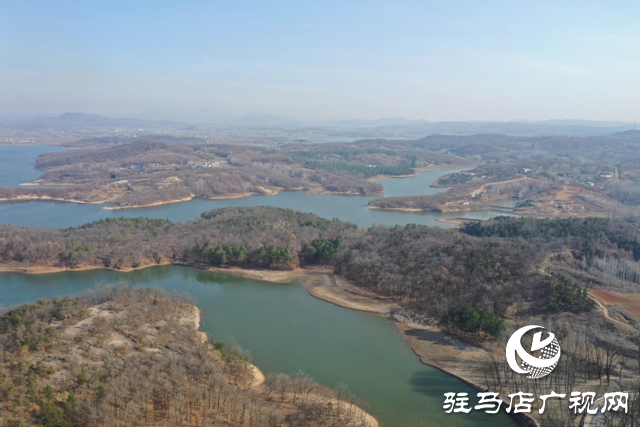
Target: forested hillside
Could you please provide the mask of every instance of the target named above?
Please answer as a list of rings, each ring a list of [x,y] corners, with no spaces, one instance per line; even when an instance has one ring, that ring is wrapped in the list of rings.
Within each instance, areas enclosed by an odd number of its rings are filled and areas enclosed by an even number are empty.
[[[260,268],[287,270],[310,265],[329,265],[356,284],[401,302],[415,315],[426,318],[439,319],[453,306],[482,308],[502,317],[514,303],[537,301],[544,307],[545,278],[538,270],[547,253],[527,241],[513,242],[496,237],[490,239],[471,236],[452,230],[444,230],[415,225],[400,227],[377,226],[367,230],[358,229],[354,224],[320,218],[313,214],[272,207],[219,208],[202,214],[198,220],[175,224],[169,221],[140,218],[107,219],[64,230],[31,228],[6,225],[0,226],[0,259],[7,268],[26,269],[35,267],[64,268],[109,268],[122,270],[166,263],[174,263],[200,266]]]
[[[78,268],[107,268],[122,270],[169,263],[199,266],[259,268],[285,270],[314,265],[329,265],[355,284],[401,302],[413,315],[426,319],[442,319],[452,307],[486,309],[498,316],[513,316],[516,312],[537,313],[548,311],[579,311],[589,305],[581,301],[587,284],[594,288],[637,291],[640,281],[640,242],[637,225],[623,221],[600,218],[544,220],[504,217],[465,226],[460,232],[410,224],[403,227],[374,226],[366,231],[344,221],[323,219],[313,214],[273,207],[220,208],[204,213],[197,220],[181,223],[143,218],[106,219],[64,230],[0,225],[0,261],[7,269]],[[549,270],[557,275],[551,284]]]
[[[640,230],[635,222],[600,218],[537,219],[527,218],[499,217],[492,220],[465,225],[461,231],[472,236],[489,237],[497,237],[514,242],[526,242],[542,249],[549,257],[548,262],[555,270],[564,272],[585,283],[591,283],[593,287],[624,291],[638,292],[640,283]]]
[[[335,239],[356,229],[356,225],[336,220],[327,220],[308,213],[273,207],[248,207],[244,208],[221,208],[202,214],[198,220],[175,224],[168,220],[156,220],[145,218],[122,218],[101,220],[78,227],[63,230],[0,225],[0,259],[4,263],[68,268],[89,267],[101,267],[117,269],[127,269],[150,265],[173,262],[209,266],[238,266],[279,269],[292,269],[301,265],[323,262],[327,254],[336,250],[326,247],[339,243]]]
[[[506,308],[515,302],[531,300],[540,285],[540,277],[534,269],[542,260],[542,255],[529,246],[496,240],[488,242],[456,232],[415,225],[403,227],[378,227],[352,234],[344,241],[335,257],[334,263],[336,271],[360,286],[403,301],[413,312],[439,318],[452,306],[475,306],[489,309],[494,313],[504,316]]]
[[[545,220],[507,217],[467,225],[461,230],[445,230],[412,224],[401,227],[376,226],[365,230],[343,221],[322,219],[312,214],[271,207],[221,208],[204,213],[197,220],[175,224],[167,220],[128,218],[103,220],[64,230],[56,230],[5,225],[0,227],[0,260],[3,268],[15,271],[42,268],[100,268],[125,269],[165,263],[199,266],[258,268],[286,270],[317,265],[331,266],[354,285],[372,291],[376,297],[393,301],[401,307],[399,316],[424,325],[433,325],[453,335],[481,344],[491,359],[476,368],[484,374],[485,387],[513,392],[552,387],[561,390],[597,385],[611,389],[630,386],[623,378],[634,378],[639,367],[637,331],[630,324],[637,314],[633,299],[611,292],[604,297],[627,301],[620,309],[610,305],[608,311],[599,311],[590,292],[609,292],[602,289],[637,293],[640,288],[638,269],[639,227],[633,222],[603,218]],[[569,361],[557,369],[558,374],[538,381],[517,381],[512,372],[503,370],[504,345],[499,341],[521,323],[547,325],[563,342],[563,353]],[[567,421],[567,412],[559,411],[556,419]]]
[[[372,427],[361,410],[346,401],[344,391],[339,397],[301,373],[291,377],[284,374],[273,375],[264,386],[241,349],[217,342],[198,331],[199,314],[187,296],[167,293],[157,289],[107,286],[69,298],[38,301],[12,309],[0,316],[0,426],[76,427],[187,426],[269,427],[277,425],[291,427]]]

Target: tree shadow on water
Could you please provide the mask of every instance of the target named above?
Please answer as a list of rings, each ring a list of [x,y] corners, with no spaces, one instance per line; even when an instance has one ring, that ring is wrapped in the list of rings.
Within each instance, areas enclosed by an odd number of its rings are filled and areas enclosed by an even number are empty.
[[[414,392],[417,392],[427,396],[435,396],[444,399],[444,393],[453,392],[470,392],[470,397],[474,398],[469,389],[469,387],[437,371],[420,370],[414,373],[410,379],[410,383]]]

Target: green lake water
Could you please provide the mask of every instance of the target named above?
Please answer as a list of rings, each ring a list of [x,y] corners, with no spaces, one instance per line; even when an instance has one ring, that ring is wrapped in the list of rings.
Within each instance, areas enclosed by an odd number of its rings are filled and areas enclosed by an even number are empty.
[[[36,275],[0,273],[0,305],[10,306],[43,298],[71,295],[100,284],[125,283],[134,286],[156,286],[190,294],[202,312],[202,329],[218,340],[235,340],[252,354],[254,363],[265,372],[294,373],[301,369],[325,386],[333,387],[339,382],[345,383],[366,409],[380,421],[382,427],[461,426],[516,426],[515,422],[506,416],[477,413],[448,415],[442,409],[444,393],[450,391],[476,393],[463,383],[433,368],[423,365],[404,341],[390,320],[376,315],[348,310],[314,298],[299,284],[273,284],[254,281],[229,275],[175,266],[162,266],[126,273],[99,270]],[[442,214],[372,210],[365,208],[370,197],[329,195],[325,196],[308,196],[300,192],[286,192],[273,196],[218,201],[200,200],[156,207],[115,211],[101,209],[102,205],[81,205],[68,203],[40,202],[0,203],[0,223],[54,227],[68,227],[111,216],[144,216],[184,221],[197,217],[201,212],[223,206],[269,205],[292,208],[354,222],[365,228],[375,223],[394,225],[412,223],[446,226],[435,219],[451,217],[491,218],[500,212],[471,212],[446,215]],[[388,195],[432,194],[440,190],[428,186],[446,172],[427,172],[415,177],[381,181]],[[0,146],[0,169],[9,162],[34,160],[39,149],[4,157]],[[16,185],[16,178],[4,179],[0,176],[0,186]],[[21,176],[36,178],[39,172]]]
[[[515,422],[503,414],[492,415],[476,412],[468,414],[446,414],[442,409],[445,392],[453,391],[474,393],[470,387],[436,369],[423,365],[403,340],[391,320],[377,315],[345,309],[312,297],[302,285],[264,283],[229,275],[176,266],[159,266],[127,273],[100,270],[36,275],[0,273],[0,300],[6,306],[44,298],[71,295],[100,284],[124,283],[136,286],[156,286],[189,294],[202,312],[202,329],[218,340],[234,340],[251,353],[254,363],[266,373],[275,372],[295,373],[300,369],[325,386],[333,387],[340,382],[345,383],[353,394],[363,402],[363,406],[378,419],[383,427],[455,426],[516,426]]]

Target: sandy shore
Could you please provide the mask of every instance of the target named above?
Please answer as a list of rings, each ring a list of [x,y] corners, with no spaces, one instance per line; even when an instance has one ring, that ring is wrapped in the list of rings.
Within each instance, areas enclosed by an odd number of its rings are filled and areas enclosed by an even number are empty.
[[[55,198],[48,196],[24,195],[14,197],[8,198],[0,198],[0,202],[21,201],[36,201],[38,200],[55,201],[83,204],[101,204],[109,201],[85,201],[74,199]]]
[[[468,170],[478,166],[478,164],[464,165],[458,165],[443,164],[439,165],[435,165],[423,168],[413,168],[422,172],[427,171],[447,171],[464,170]]]
[[[155,202],[147,204],[139,205],[132,205],[110,206],[106,206],[101,209],[110,210],[131,209],[149,207],[164,205],[183,202],[189,201],[193,199],[194,195],[189,196],[191,197],[180,198],[182,199],[176,199],[164,201]]]
[[[416,212],[430,212],[430,211],[422,209],[412,208],[385,208],[369,205],[367,205],[367,208],[370,209],[380,210],[395,211]]]
[[[444,205],[439,211],[429,210],[430,209],[411,208],[392,208],[380,207],[371,205],[367,205],[367,208],[372,209],[395,211],[420,212],[447,213],[466,212],[472,212],[493,211],[498,210],[494,207],[490,206],[474,206],[466,208],[457,209],[453,209]],[[511,213],[506,211],[505,211],[505,213]]]
[[[0,198],[0,202],[23,201],[56,201],[69,203],[88,204],[102,204],[114,201],[114,198],[107,198],[97,201],[89,201],[74,199],[56,198],[44,195],[21,195],[9,198]],[[276,195],[284,191],[304,191],[304,188],[300,188],[288,190],[279,188],[274,190],[263,188],[263,192],[251,192],[219,196],[206,197],[205,200],[228,200],[237,199],[254,196],[269,196]],[[196,198],[194,194],[192,196],[179,199],[175,199],[164,201],[160,201],[144,204],[136,204],[112,206],[106,206],[101,209],[112,210],[131,209],[152,207],[184,202],[190,201]],[[359,193],[339,192],[330,191],[320,187],[311,187],[304,192],[308,195],[363,195]],[[19,185],[29,186],[44,185],[44,184],[25,183]],[[379,194],[371,194],[368,196],[382,196],[383,192]],[[63,184],[61,185],[73,185],[71,184]]]
[[[275,283],[291,283],[300,280],[306,276],[310,270],[300,268],[292,270],[269,270],[249,269],[245,269],[237,267],[222,268],[214,267],[210,267],[206,270],[211,271],[235,275],[253,280]],[[328,271],[330,269],[322,269]]]
[[[59,187],[66,186],[72,186],[76,184],[66,183],[52,183],[45,181],[36,180],[30,182],[18,184],[21,186],[61,186]]]
[[[254,365],[250,363],[249,369],[250,369],[252,373],[253,379],[252,383],[250,384],[250,388],[255,388],[259,387],[264,384],[264,383],[266,379],[265,375]]]
[[[203,198],[209,200],[226,200],[237,199],[254,196],[267,196],[279,194],[281,192],[285,190],[281,188],[272,190],[260,187],[263,192],[250,192],[220,196],[215,196]],[[169,204],[185,202],[192,200],[197,197],[194,194],[189,197],[164,201],[160,201],[147,204],[120,206],[111,206],[105,207],[102,209],[112,210],[141,208],[165,205]]]
[[[254,280],[275,283],[292,283],[300,280],[311,295],[323,300],[345,308],[361,311],[377,313],[386,316],[390,316],[394,310],[400,309],[398,305],[359,287],[354,286],[341,276],[335,275],[331,268],[315,267],[316,268],[298,269],[287,271],[258,270],[235,268],[212,268],[208,270],[224,273],[231,274]]]
[[[178,264],[167,261],[160,262],[162,263],[144,265],[134,268],[118,269],[101,266],[83,266],[76,268],[69,268],[49,266],[26,266],[16,263],[10,263],[0,264],[0,272],[5,273],[38,274],[46,274],[64,272],[71,272],[95,270],[107,270],[121,272],[129,272],[157,266],[172,265],[181,265],[183,264]],[[193,266],[194,268],[198,268],[197,266]]]
[[[325,188],[320,185],[313,185],[306,189],[305,192],[306,195],[343,195],[358,196],[362,196],[363,194],[359,192],[338,192],[329,190]],[[377,193],[375,194],[369,194],[366,196],[380,196],[384,193]]]
[[[400,309],[399,305],[364,289],[355,286],[350,283],[344,278],[329,272],[309,274],[303,278],[303,283],[310,294],[315,297],[339,306],[355,310],[376,313],[385,316],[390,316],[394,311]]]

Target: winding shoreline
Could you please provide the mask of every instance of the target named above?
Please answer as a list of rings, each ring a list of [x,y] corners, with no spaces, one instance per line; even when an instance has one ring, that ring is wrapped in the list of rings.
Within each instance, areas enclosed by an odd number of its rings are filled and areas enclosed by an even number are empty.
[[[374,194],[364,195],[360,193],[348,192],[338,192],[312,187],[307,189],[278,189],[262,192],[241,193],[222,196],[204,197],[198,197],[194,195],[184,198],[153,202],[145,204],[108,206],[101,207],[102,209],[109,210],[135,209],[153,207],[185,202],[197,199],[210,200],[230,200],[256,196],[271,196],[288,191],[303,191],[308,195],[335,195],[358,196],[382,196],[382,194]],[[0,198],[0,203],[5,202],[51,201],[66,203],[87,204],[92,204],[96,205],[105,204],[113,201],[115,199],[107,199],[99,201],[87,201],[76,199],[68,199],[43,195],[20,195],[8,198]],[[28,184],[19,184],[22,185],[30,185]]]
[[[57,198],[48,196],[28,195],[20,195],[15,197],[7,198],[0,198],[0,202],[13,202],[36,201],[54,201],[71,203],[84,204],[99,204],[108,203],[108,201],[93,202],[89,201],[85,201],[73,199],[69,199]]]
[[[104,270],[128,272],[156,266],[171,265],[202,269],[208,271],[233,275],[262,282],[286,284],[302,283],[311,296],[344,308],[359,311],[375,313],[384,317],[393,317],[395,327],[401,334],[403,339],[423,363],[457,379],[479,391],[486,391],[486,387],[482,386],[478,378],[474,378],[473,372],[463,368],[469,363],[477,363],[487,354],[484,350],[461,342],[447,335],[437,327],[411,323],[409,319],[397,313],[401,308],[398,303],[352,284],[346,279],[334,273],[332,269],[326,267],[298,268],[294,270],[267,270],[247,269],[235,267],[223,268],[167,262],[123,270],[97,266],[80,267],[75,269],[37,266],[29,267],[5,264],[0,266],[0,272],[28,274],[42,274],[73,271]],[[538,424],[529,417],[511,417],[524,426]]]
[[[265,196],[276,195],[282,192],[289,191],[303,191],[308,195],[336,195],[359,196],[384,196],[384,193],[376,194],[364,194],[353,192],[339,192],[328,190],[321,186],[311,186],[307,188],[284,189],[280,187],[272,189],[261,188],[263,192],[246,192],[220,196],[202,197],[206,200],[228,200],[237,199],[254,196]],[[83,204],[104,204],[112,202],[116,199],[113,197],[98,201],[89,201],[71,198],[55,197],[44,195],[17,195],[17,196],[5,198],[0,198],[0,202],[48,201]],[[463,166],[455,165],[437,165],[423,168],[413,168],[416,172],[410,175],[400,175],[396,176],[386,175],[380,175],[366,179],[369,181],[376,182],[391,179],[396,179],[409,178],[417,176],[424,172],[446,171],[458,169]],[[101,209],[110,210],[114,210],[144,208],[160,206],[177,203],[186,202],[200,198],[193,194],[188,197],[159,201],[143,204],[109,206],[105,206]],[[45,182],[38,179],[33,181],[19,184],[19,186],[71,186],[76,184],[62,183],[55,183]]]
[[[405,336],[407,331],[421,328],[421,325],[413,324],[393,316],[394,312],[400,309],[400,305],[385,298],[351,284],[344,278],[335,274],[332,269],[323,267],[307,268],[298,268],[294,270],[267,270],[247,269],[235,267],[227,268],[221,268],[170,262],[162,262],[126,269],[116,269],[108,267],[94,266],[86,266],[73,269],[69,268],[42,266],[21,266],[14,264],[0,264],[0,273],[33,274],[32,275],[97,270],[106,270],[126,273],[153,267],[170,265],[201,269],[208,271],[233,275],[253,280],[272,283],[292,284],[300,280],[309,293],[314,297],[341,307],[358,311],[375,313],[385,317],[394,317],[397,329]],[[405,340],[412,348],[425,364],[440,369],[448,374],[456,376],[453,372],[422,355],[420,350],[414,348],[410,341]],[[471,380],[461,375],[460,379],[479,389],[483,389]],[[401,328],[397,325],[408,325]]]
[[[38,266],[20,266],[13,264],[0,264],[0,273],[33,274],[41,274],[96,270],[108,270],[122,272],[128,272],[156,266],[171,265],[202,269],[208,271],[219,272],[238,275],[238,269],[227,269],[209,268],[202,266],[165,262],[164,263],[147,265],[134,268],[120,270],[116,269],[96,266],[87,266],[73,269],[65,268]],[[380,427],[378,420],[363,408],[352,402],[325,397],[321,392],[311,393],[310,397],[323,404],[341,405],[346,412],[365,422],[368,427]],[[201,320],[201,309],[193,305],[190,310],[181,317],[181,322],[191,326],[196,330],[202,342],[206,342],[208,338],[207,333],[200,330]],[[253,379],[247,387],[262,393],[266,391],[266,375],[254,364],[248,361],[248,367]],[[277,283],[279,277],[286,281],[288,276],[294,275],[288,279],[292,282],[307,274],[305,270],[299,269],[292,271],[270,271],[272,280]],[[323,385],[316,384],[322,389],[327,389]],[[251,270],[247,270],[248,275],[251,276]]]
[[[312,297],[352,310],[375,313],[384,317],[393,317],[396,329],[401,333],[402,337],[422,363],[453,377],[479,391],[487,391],[486,387],[482,386],[477,379],[473,379],[466,370],[461,369],[469,360],[473,361],[487,354],[484,350],[461,342],[445,334],[440,328],[412,323],[401,316],[394,315],[395,311],[400,309],[399,304],[349,283],[347,279],[335,274],[330,268],[299,269],[290,271],[257,270],[233,268],[231,269],[215,268],[208,270],[226,273],[254,280],[272,283],[293,283],[300,280]],[[523,414],[507,414],[522,426],[538,426],[537,421]],[[425,332],[433,342],[425,346],[421,341],[421,332]],[[470,353],[467,358],[461,357],[461,353]],[[454,347],[458,350],[448,350],[447,347]],[[458,360],[457,365],[451,360]]]

